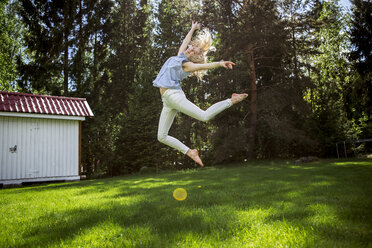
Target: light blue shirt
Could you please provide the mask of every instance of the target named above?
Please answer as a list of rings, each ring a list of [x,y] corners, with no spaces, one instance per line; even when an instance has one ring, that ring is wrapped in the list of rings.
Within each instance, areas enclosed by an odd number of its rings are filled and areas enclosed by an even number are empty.
[[[182,67],[183,62],[188,62],[188,60],[185,54],[183,53],[182,53],[178,56],[174,56],[169,58],[165,63],[158,74],[156,78],[153,82],[153,86],[157,87],[161,87],[169,89],[181,89],[180,83],[183,79],[187,78],[190,74],[190,72],[185,72]]]

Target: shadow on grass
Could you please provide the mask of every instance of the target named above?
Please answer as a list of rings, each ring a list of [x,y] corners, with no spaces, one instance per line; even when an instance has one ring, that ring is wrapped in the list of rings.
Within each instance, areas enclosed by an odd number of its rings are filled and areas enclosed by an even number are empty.
[[[24,234],[22,246],[26,247],[58,245],[63,240],[75,239],[76,235],[108,221],[118,226],[127,228],[148,227],[162,245],[175,245],[176,239],[168,238],[192,233],[197,236],[217,236],[222,240],[228,240],[232,238],[240,220],[237,212],[259,209],[265,210],[274,209],[264,219],[265,225],[284,221],[289,224],[311,230],[319,242],[326,240],[324,245],[343,245],[353,247],[361,247],[370,245],[372,241],[372,197],[372,167],[370,161],[361,160],[350,162],[321,162],[302,165],[269,165],[243,166],[226,169],[213,168],[185,173],[177,173],[113,178],[58,185],[52,185],[36,188],[16,189],[22,192],[37,192],[73,189],[75,197],[82,197],[90,194],[111,193],[101,197],[106,201],[82,207],[55,212],[48,212],[32,220],[37,223]],[[178,187],[184,187],[188,192],[188,199],[183,202],[176,202],[171,195],[173,190]],[[255,223],[245,223],[246,227]],[[150,240],[148,246],[152,246]],[[198,189],[199,184],[202,188]]]
[[[154,235],[160,237],[160,241],[161,247],[166,247],[172,244],[173,240],[167,240],[167,237],[173,237],[179,234],[210,235],[215,231],[210,225],[210,221],[206,221],[206,216],[203,212],[193,211],[192,214],[186,209],[191,208],[197,208],[197,206],[186,205],[173,199],[169,199],[161,202],[153,199],[159,199],[164,197],[155,197],[150,193],[140,195],[141,201],[127,204],[123,204],[117,201],[111,201],[107,206],[93,206],[70,210],[60,211],[57,213],[48,213],[35,220],[38,224],[35,228],[31,228],[23,237],[24,242],[21,246],[26,247],[47,246],[58,245],[63,240],[74,239],[76,235],[108,221],[108,220],[115,225],[127,228],[143,227],[150,228]],[[226,220],[230,220],[233,218],[229,212],[219,211],[219,216],[222,230],[227,225]],[[156,192],[159,193],[169,194],[169,189],[160,187]],[[115,197],[124,197],[131,196],[131,193],[126,193]],[[138,233],[136,238],[141,239],[141,233]],[[148,246],[152,246],[150,241]]]

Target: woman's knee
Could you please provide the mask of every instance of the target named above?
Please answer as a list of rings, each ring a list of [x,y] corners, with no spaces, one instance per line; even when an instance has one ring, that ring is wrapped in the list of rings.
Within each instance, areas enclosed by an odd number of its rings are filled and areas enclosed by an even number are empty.
[[[193,118],[203,122],[207,122],[211,119],[209,115],[205,112],[207,111],[190,112],[186,112],[186,110],[184,113]]]
[[[162,133],[158,133],[157,138],[159,142],[164,143],[165,143],[167,136],[167,134]]]
[[[204,114],[199,117],[200,119],[199,120],[203,122],[209,122],[207,121],[211,120],[211,116],[210,116],[205,113],[202,113]]]

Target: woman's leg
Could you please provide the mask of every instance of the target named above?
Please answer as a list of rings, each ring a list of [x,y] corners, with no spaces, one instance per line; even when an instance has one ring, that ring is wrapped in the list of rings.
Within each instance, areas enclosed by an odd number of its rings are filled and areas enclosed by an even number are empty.
[[[211,106],[206,110],[204,111],[202,110],[193,103],[188,100],[184,94],[183,95],[182,97],[178,96],[179,99],[173,103],[172,107],[173,107],[183,113],[198,120],[206,122],[212,119],[217,115],[228,108],[232,106],[232,105],[240,102],[247,98],[248,94],[245,93],[241,94],[236,94],[234,93],[230,99],[227,99],[216,103]]]
[[[158,139],[160,142],[165,144],[185,154],[195,161],[197,163],[203,167],[204,166],[200,158],[196,149],[190,149],[185,145],[177,139],[173,137],[168,135],[169,130],[174,120],[175,116],[178,111],[174,109],[170,108],[164,104],[160,117],[159,121],[158,132]]]
[[[202,110],[193,103],[188,100],[184,94],[185,93],[178,93],[177,95],[175,94],[170,96],[167,100],[170,105],[174,108],[187,115],[201,121],[206,122],[210,120],[220,113],[233,105],[231,99],[227,99],[216,103],[211,106],[206,110]]]
[[[168,135],[169,129],[173,122],[175,116],[178,110],[196,119],[203,121],[208,121],[214,117],[221,112],[235,104],[243,100],[247,97],[247,94],[233,94],[232,98],[217,103],[213,105],[205,111],[202,110],[196,106],[196,105],[189,101],[181,90],[168,90],[163,94],[163,100],[164,104],[160,119],[159,121],[158,138],[159,141],[176,149],[187,155],[200,165],[204,166],[198,154],[198,151],[194,149],[190,149],[178,140]]]
[[[164,104],[160,117],[159,121],[158,132],[158,139],[160,142],[165,144],[183,153],[184,154],[186,154],[189,149],[189,148],[177,139],[173,137],[168,135],[168,133],[173,122],[176,114],[177,114],[177,110],[169,107]]]

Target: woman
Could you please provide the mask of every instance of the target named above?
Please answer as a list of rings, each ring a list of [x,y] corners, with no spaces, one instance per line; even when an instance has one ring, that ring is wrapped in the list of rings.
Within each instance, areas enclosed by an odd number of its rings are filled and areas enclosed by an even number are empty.
[[[191,30],[188,33],[178,51],[178,55],[170,58],[166,61],[153,83],[154,86],[160,88],[160,93],[162,97],[163,107],[160,117],[158,129],[158,140],[163,143],[179,151],[188,156],[201,166],[204,167],[202,160],[200,158],[196,149],[191,149],[175,138],[167,135],[177,112],[181,112],[194,118],[204,122],[208,121],[222,111],[243,100],[249,95],[246,94],[233,94],[231,98],[217,103],[213,105],[204,111],[188,100],[181,88],[180,82],[190,75],[196,76],[200,79],[206,70],[219,67],[224,67],[231,70],[234,63],[229,61],[223,61],[210,63],[206,63],[206,54],[211,49],[211,37],[207,29],[199,33],[197,38],[192,42],[192,46],[188,46],[195,30],[200,30],[200,24],[193,21]]]

